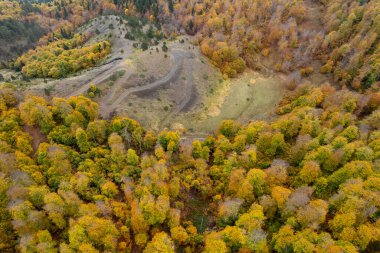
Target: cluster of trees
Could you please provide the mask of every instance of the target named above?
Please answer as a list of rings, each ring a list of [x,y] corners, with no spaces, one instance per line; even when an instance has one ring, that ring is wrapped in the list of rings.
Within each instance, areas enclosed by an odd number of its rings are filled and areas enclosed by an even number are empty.
[[[118,18],[120,22],[126,21],[128,25],[128,29],[123,38],[135,41],[132,46],[136,47],[140,46],[141,50],[147,50],[150,46],[159,44],[159,41],[165,38],[165,36],[161,29],[160,25],[157,23],[153,24],[152,20],[148,20],[143,18],[140,18],[134,15],[130,15],[128,11],[128,15],[124,15]],[[147,26],[149,28],[143,28]]]
[[[15,61],[14,66],[17,70],[21,70],[27,77],[45,77],[60,78],[83,69],[94,66],[98,61],[110,53],[111,49],[111,44],[107,41],[103,41],[88,45],[84,45],[87,39],[85,35],[76,34],[72,39],[61,39],[48,44],[49,45],[40,46],[33,50],[31,50],[21,56]]]
[[[245,1],[241,0],[215,1],[176,1],[171,12],[169,2],[162,0],[157,2],[159,7],[159,17],[163,22],[167,30],[178,30],[185,29],[187,33],[196,35],[203,52],[224,73],[231,77],[242,71],[246,65],[251,68],[258,69],[270,68],[279,71],[290,72],[309,66],[314,58],[313,53],[320,44],[323,35],[316,27],[303,25],[313,18],[308,13],[307,7],[303,0],[291,1],[283,0],[267,1],[263,0]]]
[[[117,7],[112,0],[88,0],[78,1],[66,0],[32,1],[20,1],[4,0],[0,2],[0,20],[12,18],[13,19],[36,20],[42,26],[51,31],[52,27],[58,26],[66,21],[76,26],[82,24],[92,18],[100,14],[104,14],[113,13]]]
[[[36,22],[32,21],[21,21],[13,19],[5,19],[0,21],[0,62],[16,57],[30,48],[33,47],[38,40],[44,33],[43,29]],[[17,41],[17,43],[13,42]]]
[[[13,42],[18,41],[13,46],[11,51],[16,52],[13,54],[2,54],[0,60],[4,63],[15,58],[28,49],[34,47],[36,41],[40,45],[45,45],[57,38],[61,38],[68,34],[72,33],[76,28],[98,15],[105,14],[116,13],[117,7],[112,0],[87,0],[75,1],[69,0],[35,1],[22,1],[2,0],[0,3],[0,42],[3,42],[2,37]],[[0,43],[0,50],[4,46],[10,43]],[[10,51],[8,47],[4,47],[4,52]]]
[[[245,70],[246,64],[244,60],[240,57],[239,52],[236,47],[232,46],[228,46],[226,42],[217,42],[211,39],[202,41],[201,48],[202,53],[208,57],[209,57],[212,63],[221,70],[221,72],[229,77],[236,77],[237,74],[241,73]]]
[[[319,87],[301,86],[284,98],[278,109],[279,118],[273,122],[253,121],[246,125],[230,120],[224,121],[214,135],[190,143],[182,142],[178,132],[164,131],[157,133],[145,129],[132,119],[125,117],[117,117],[105,121],[98,116],[98,104],[82,96],[67,99],[57,98],[48,101],[41,97],[29,96],[23,99],[9,86],[3,86],[0,93],[0,252],[12,252],[16,249],[22,252],[218,252],[330,252],[377,252],[380,248],[380,94],[363,95],[345,90],[338,91],[327,85]]]
[[[356,89],[367,89],[380,81],[380,4],[378,1],[345,1],[337,0],[335,1],[326,1],[326,11],[324,17],[324,22],[328,32],[324,38],[323,44],[321,46],[321,53],[324,64],[320,70],[324,73],[332,73],[335,80],[343,85],[348,85]]]
[[[307,3],[303,0],[290,1],[284,0],[275,0],[271,2],[264,0],[245,1],[241,0],[215,1],[206,1],[190,0],[186,1],[148,0],[123,1],[119,0],[87,0],[79,1],[65,0],[24,2],[5,0],[0,2],[0,20],[10,19],[14,22],[24,22],[35,30],[26,44],[13,46],[12,52],[20,52],[33,46],[36,39],[40,38],[39,43],[46,45],[57,37],[64,37],[82,24],[100,14],[119,13],[127,12],[129,17],[141,12],[149,19],[162,22],[168,34],[184,30],[188,33],[195,35],[203,53],[227,76],[233,77],[242,72],[246,66],[255,69],[269,69],[285,72],[299,72],[300,76],[308,75],[314,71],[333,75],[335,82],[358,89],[365,89],[377,86],[380,80],[380,43],[379,20],[380,5],[378,1],[337,0],[331,1],[322,0],[317,3]],[[0,39],[10,31],[0,25]],[[322,64],[320,69],[313,69],[315,59],[321,60]],[[44,37],[38,26],[42,27],[47,35]],[[2,54],[3,58],[8,59],[13,55]],[[319,6],[325,11],[318,11]],[[135,34],[127,34],[132,38]],[[147,41],[142,46],[146,47]]]
[[[214,1],[200,1],[196,0],[180,1],[134,1],[137,10],[160,19],[169,33],[184,30],[189,34],[196,35],[203,52],[222,72],[231,77],[242,71],[246,65],[251,68],[265,70],[269,69],[288,73],[295,72],[300,76],[308,75],[314,71],[333,74],[335,82],[358,89],[365,89],[373,86],[377,86],[380,80],[380,42],[380,21],[379,17],[380,9],[380,3],[376,1],[340,0],[328,1],[278,0],[271,1],[261,0],[246,1],[242,0]],[[320,69],[314,64],[316,60],[321,60],[322,64]]]

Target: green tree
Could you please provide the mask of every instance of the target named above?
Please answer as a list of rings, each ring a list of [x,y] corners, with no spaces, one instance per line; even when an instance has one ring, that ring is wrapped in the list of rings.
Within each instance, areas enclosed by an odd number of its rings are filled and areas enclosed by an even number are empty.
[[[83,129],[79,128],[76,131],[76,138],[77,144],[81,152],[85,152],[89,151],[90,147],[90,143],[88,142],[88,138],[86,133]]]
[[[39,97],[34,96],[30,97],[20,104],[20,115],[22,120],[27,124],[31,126],[35,126],[36,125],[41,127],[41,131],[46,134],[54,127],[55,123],[53,119],[52,113],[47,103],[44,99]]]
[[[130,149],[128,149],[126,158],[127,164],[134,166],[140,165],[139,164],[139,158],[135,151],[136,150]]]

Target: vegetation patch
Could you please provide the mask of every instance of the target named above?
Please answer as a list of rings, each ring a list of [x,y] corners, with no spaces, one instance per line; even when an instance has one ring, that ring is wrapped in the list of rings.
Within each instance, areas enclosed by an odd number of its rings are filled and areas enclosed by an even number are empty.
[[[92,67],[103,58],[110,53],[111,47],[110,42],[106,41],[99,42],[88,46],[83,46],[88,38],[84,35],[77,34],[71,39],[60,39],[45,46],[40,46],[33,50],[31,50],[17,59],[14,66],[17,70],[21,70],[27,77],[45,77],[60,78],[65,77],[80,70]]]
[[[338,252],[377,252],[380,239],[379,214],[379,161],[380,155],[379,94],[365,95],[346,90],[337,91],[331,86],[301,86],[285,96],[277,110],[279,118],[272,122],[254,120],[245,125],[232,120],[224,120],[212,135],[187,141],[178,132],[166,130],[159,132],[145,129],[136,121],[127,117],[115,117],[109,120],[98,118],[98,104],[83,96],[48,100],[37,96],[22,97],[9,84],[0,88],[0,209],[2,213],[0,221],[1,248],[11,252],[17,248],[24,251],[58,252],[59,248],[71,251],[102,252],[136,251],[147,253],[152,252],[278,252],[282,253],[295,252],[302,246],[313,252],[322,252],[331,247]],[[95,85],[90,92],[97,92]]]

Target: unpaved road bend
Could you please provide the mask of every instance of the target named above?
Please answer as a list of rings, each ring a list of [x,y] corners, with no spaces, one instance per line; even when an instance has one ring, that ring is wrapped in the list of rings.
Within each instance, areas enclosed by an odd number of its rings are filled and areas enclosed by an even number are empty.
[[[120,95],[110,106],[104,105],[101,111],[101,115],[104,117],[108,117],[110,113],[114,111],[129,95],[133,93],[146,91],[153,90],[158,87],[168,84],[179,77],[181,69],[183,64],[184,58],[193,58],[193,53],[188,52],[181,50],[174,50],[171,52],[172,62],[172,67],[170,71],[166,76],[161,79],[149,84],[143,86],[127,88]]]
[[[76,90],[67,96],[67,98],[74,96],[78,96],[87,92],[91,86],[91,84],[95,84],[96,85],[103,82],[109,78],[112,74],[119,70],[125,68],[121,68],[126,64],[124,59],[120,62],[113,62],[106,65],[111,65],[106,70],[102,72],[94,78],[82,85]],[[131,75],[132,73],[131,71],[127,71],[124,75],[125,76]],[[114,63],[116,64],[111,64]]]
[[[191,101],[192,95],[194,91],[193,76],[193,64],[195,64],[191,61],[190,63],[188,72],[186,74],[186,85],[185,90],[183,96],[181,100],[177,105],[175,109],[162,120],[160,124],[160,128],[163,128],[168,122],[174,116],[183,110]]]

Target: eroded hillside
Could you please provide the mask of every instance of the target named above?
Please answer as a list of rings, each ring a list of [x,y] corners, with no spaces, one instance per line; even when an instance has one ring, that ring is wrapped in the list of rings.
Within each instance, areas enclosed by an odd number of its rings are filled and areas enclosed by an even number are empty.
[[[253,118],[262,119],[270,119],[275,116],[274,111],[281,98],[285,88],[284,83],[287,79],[286,75],[281,76],[265,75],[252,71],[248,71],[237,79],[226,79],[202,54],[198,46],[194,44],[194,36],[182,36],[172,40],[164,39],[153,39],[149,42],[145,42],[150,29],[159,34],[160,30],[153,30],[154,24],[147,23],[135,25],[134,20],[124,19],[114,16],[106,16],[95,19],[77,30],[77,34],[88,34],[83,49],[106,40],[111,44],[111,51],[109,55],[95,66],[60,79],[42,78],[28,78],[28,83],[23,76],[16,72],[2,71],[5,79],[12,81],[26,93],[63,97],[67,98],[83,94],[99,103],[101,115],[106,118],[116,115],[127,115],[136,119],[145,126],[158,130],[166,127],[183,131],[187,129],[191,132],[206,133],[212,132],[224,118],[233,118],[245,123]],[[20,57],[18,61],[33,64],[27,61],[28,57],[35,57],[32,50],[28,55]],[[52,74],[54,61],[47,65],[40,62],[40,67],[46,67]],[[146,34],[141,38],[130,38],[139,33]],[[147,43],[148,50],[141,50],[142,43]],[[28,71],[27,64],[23,69]],[[11,80],[12,74],[16,80]],[[140,32],[133,30],[138,28]]]

